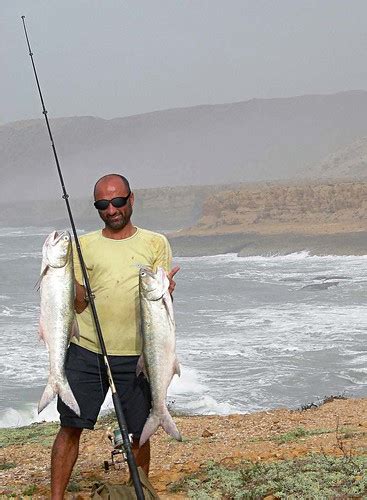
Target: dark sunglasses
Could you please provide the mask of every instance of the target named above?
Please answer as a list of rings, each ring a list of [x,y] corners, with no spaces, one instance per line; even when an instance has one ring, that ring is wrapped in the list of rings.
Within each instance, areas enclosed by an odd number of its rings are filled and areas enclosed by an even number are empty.
[[[104,199],[98,200],[94,202],[94,205],[97,210],[106,210],[111,203],[113,207],[118,208],[125,206],[131,194],[131,190],[128,195],[125,197],[116,197],[110,200]]]

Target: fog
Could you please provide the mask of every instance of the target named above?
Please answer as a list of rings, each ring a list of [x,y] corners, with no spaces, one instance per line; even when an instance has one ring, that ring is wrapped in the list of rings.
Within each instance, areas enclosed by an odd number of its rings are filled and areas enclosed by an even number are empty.
[[[0,22],[0,50],[3,69],[0,84],[2,99],[0,123],[42,116],[20,17],[25,15],[36,63],[50,116],[54,117],[91,115],[106,118],[133,115],[155,110],[196,105],[242,101],[256,97],[267,98],[326,93],[356,89],[367,89],[367,69],[364,63],[367,37],[365,26],[367,3],[362,0],[306,0],[255,1],[231,0],[225,2],[218,0],[182,1],[176,0],[142,1],[100,0],[36,0],[2,0]]]

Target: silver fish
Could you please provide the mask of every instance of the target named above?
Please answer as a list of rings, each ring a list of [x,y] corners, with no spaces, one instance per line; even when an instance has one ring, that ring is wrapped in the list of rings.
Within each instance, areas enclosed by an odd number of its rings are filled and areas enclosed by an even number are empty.
[[[141,447],[160,426],[169,434],[181,442],[181,436],[166,406],[167,389],[175,373],[180,375],[180,369],[175,350],[175,323],[171,296],[168,291],[169,281],[163,268],[158,268],[156,274],[147,268],[141,267],[139,274],[140,305],[141,315],[141,327],[143,343],[143,353],[138,363],[137,370],[137,376],[142,370],[149,380],[152,397],[152,409],[143,429],[140,440]]]
[[[57,393],[64,403],[72,409],[76,414],[80,416],[80,409],[66,378],[64,368],[67,349],[72,335],[79,336],[74,309],[74,279],[71,238],[69,232],[63,231],[59,233],[54,231],[46,239],[42,249],[43,258],[39,283],[41,296],[39,331],[40,336],[46,343],[49,353],[49,375],[47,384],[38,406],[38,412],[42,411],[53,399]]]

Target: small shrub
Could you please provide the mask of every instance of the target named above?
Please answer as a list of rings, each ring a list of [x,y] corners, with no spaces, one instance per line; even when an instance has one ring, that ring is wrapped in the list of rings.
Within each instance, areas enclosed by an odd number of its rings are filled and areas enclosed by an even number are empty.
[[[0,470],[6,470],[16,467],[16,464],[11,462],[6,462],[6,461],[2,463],[0,463]]]
[[[281,444],[297,440],[298,439],[307,435],[307,431],[303,427],[300,427],[288,432],[274,437],[273,440]]]
[[[71,480],[68,485],[67,490],[69,492],[77,492],[81,491],[81,488],[78,482],[74,480]]]
[[[289,442],[296,441],[301,438],[309,437],[309,436],[325,434],[333,432],[333,431],[325,429],[321,429],[307,430],[303,427],[299,427],[295,429],[283,434],[272,437],[271,439],[279,444],[283,444]]]
[[[5,447],[14,444],[19,444],[36,442],[40,444],[47,445],[51,444],[59,428],[58,423],[35,423],[28,426],[15,428],[8,428],[0,429],[0,446]]]
[[[23,490],[22,494],[26,496],[32,496],[35,492],[36,494],[37,489],[37,485],[33,484],[31,485],[30,485],[26,488]]]
[[[217,499],[225,498],[234,500],[263,498],[271,494],[276,498],[309,498],[313,499],[363,497],[367,495],[367,456],[355,457],[351,460],[341,457],[325,456],[321,454],[307,456],[301,459],[277,462],[260,462],[254,463],[245,461],[240,464],[230,467],[211,462],[199,473],[191,475],[178,482],[172,484],[170,488],[172,492],[185,492],[188,497],[198,500]]]

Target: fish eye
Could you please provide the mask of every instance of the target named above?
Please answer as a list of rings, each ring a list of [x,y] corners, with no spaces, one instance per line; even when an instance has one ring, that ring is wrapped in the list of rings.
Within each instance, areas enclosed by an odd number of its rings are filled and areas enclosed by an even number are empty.
[[[145,276],[147,274],[143,271],[141,271],[141,276]]]

